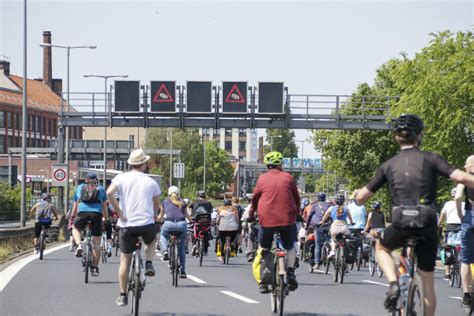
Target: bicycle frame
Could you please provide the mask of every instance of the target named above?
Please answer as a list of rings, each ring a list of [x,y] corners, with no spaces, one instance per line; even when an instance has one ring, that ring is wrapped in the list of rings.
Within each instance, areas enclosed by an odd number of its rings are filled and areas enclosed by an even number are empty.
[[[132,260],[129,269],[128,282],[128,286],[127,293],[131,293],[131,300],[132,302],[131,307],[131,311],[132,315],[139,315],[139,301],[141,297],[141,293],[144,289],[146,282],[146,278],[143,267],[143,261],[141,255],[142,242],[139,238],[136,244],[135,249],[132,255]]]

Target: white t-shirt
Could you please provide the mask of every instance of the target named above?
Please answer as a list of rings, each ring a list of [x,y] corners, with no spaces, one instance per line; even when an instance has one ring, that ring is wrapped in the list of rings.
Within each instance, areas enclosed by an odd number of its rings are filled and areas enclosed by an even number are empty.
[[[132,171],[120,174],[113,178],[112,183],[117,186],[120,199],[120,207],[128,221],[123,222],[119,219],[117,223],[118,227],[130,227],[143,226],[151,224],[155,221],[154,216],[153,197],[162,195],[158,184],[144,173],[132,170]]]
[[[441,214],[445,214],[446,216],[446,223],[449,224],[461,224],[461,221],[458,215],[455,201],[450,201],[446,202],[442,209]],[[465,215],[465,206],[463,201],[462,204],[462,214]]]

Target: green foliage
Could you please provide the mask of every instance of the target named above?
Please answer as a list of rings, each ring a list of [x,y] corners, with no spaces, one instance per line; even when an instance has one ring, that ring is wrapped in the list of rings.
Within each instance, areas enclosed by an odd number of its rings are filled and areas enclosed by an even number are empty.
[[[13,188],[7,183],[0,182],[0,220],[16,220],[20,219],[21,201],[21,186],[19,185]],[[31,195],[31,191],[27,191],[27,201]]]
[[[352,96],[352,100],[360,100],[361,95],[399,96],[398,99],[387,100],[388,111],[384,114],[393,119],[402,113],[417,113],[424,121],[426,126],[422,148],[442,155],[452,164],[460,167],[467,156],[473,153],[474,141],[474,40],[472,32],[453,34],[446,31],[436,34],[432,34],[433,38],[427,47],[423,48],[413,59],[409,59],[406,54],[388,61],[379,68],[373,86],[364,83],[358,86]],[[363,186],[372,178],[376,169],[399,150],[391,132],[363,130],[351,131],[321,131],[314,131],[312,139],[316,149],[322,151],[325,168],[347,178],[349,184],[348,191]],[[445,200],[452,185],[448,180],[442,180],[439,184],[439,202]],[[389,208],[389,195],[386,189],[379,191],[373,199],[381,200],[385,206]],[[354,114],[361,103],[353,103],[342,107],[343,114]],[[365,108],[380,108],[373,98],[367,97]],[[371,114],[381,115],[380,110],[373,109]]]
[[[283,157],[294,158],[298,157],[298,148],[295,142],[295,134],[294,130],[286,129],[267,129],[266,131],[267,133],[266,140],[269,144],[264,146],[264,155],[270,151],[273,146],[273,151],[278,151],[282,153]],[[270,146],[271,142],[272,146]]]
[[[204,149],[197,129],[173,129],[172,133],[173,149],[181,149],[181,162],[185,162],[185,178],[181,180],[181,186],[182,196],[191,198],[195,197],[198,190],[202,189],[204,164]],[[206,191],[209,196],[213,196],[225,192],[225,188],[232,180],[233,171],[229,161],[229,155],[223,150],[218,148],[216,142],[208,142],[206,146]],[[146,148],[154,148],[167,149],[171,148],[171,136],[170,129],[158,128],[148,129],[146,141]],[[170,159],[169,155],[153,155],[153,158],[156,162],[156,167],[150,171],[155,174],[159,174],[163,176],[162,184],[164,196],[168,190],[164,189],[169,187]],[[178,180],[173,178],[173,185],[177,185]],[[178,162],[178,157],[174,156],[173,162]]]

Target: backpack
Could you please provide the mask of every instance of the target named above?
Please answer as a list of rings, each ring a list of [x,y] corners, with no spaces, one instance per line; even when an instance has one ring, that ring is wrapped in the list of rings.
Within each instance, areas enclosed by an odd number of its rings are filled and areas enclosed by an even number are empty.
[[[274,268],[274,254],[267,249],[259,248],[256,252],[256,256],[253,262],[252,266],[252,270],[253,276],[256,281],[259,285],[272,285],[272,280]]]
[[[208,212],[205,207],[201,205],[201,206],[198,207],[195,212],[196,215],[201,214],[207,214]]]
[[[36,215],[37,220],[47,220],[51,218],[51,204],[45,201],[41,201],[37,208],[37,217]]]
[[[80,201],[83,202],[97,202],[98,200],[98,187],[96,183],[84,183],[80,193]]]

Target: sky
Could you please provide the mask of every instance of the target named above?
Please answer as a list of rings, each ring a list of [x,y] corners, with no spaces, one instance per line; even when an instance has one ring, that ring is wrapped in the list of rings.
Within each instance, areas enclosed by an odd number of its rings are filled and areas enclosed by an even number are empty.
[[[103,79],[83,78],[83,74],[127,74],[130,80],[140,80],[143,85],[152,80],[176,80],[179,85],[192,80],[212,80],[216,85],[224,81],[248,81],[250,85],[257,85],[259,81],[283,81],[291,94],[351,94],[361,82],[373,83],[378,67],[403,52],[412,57],[430,42],[430,34],[445,30],[458,31],[473,30],[474,0],[419,1],[336,1],[272,1],[198,0],[156,1],[28,0],[28,78],[42,78],[42,31],[51,31],[53,44],[69,46],[98,45],[96,50],[82,49],[72,50],[70,58],[71,92],[102,92],[104,84]],[[0,54],[8,57],[11,63],[11,74],[23,75],[23,0],[0,0]],[[53,78],[63,78],[64,90],[67,67],[65,50],[53,48]],[[304,158],[315,158],[319,156],[310,143],[304,143]],[[311,132],[298,129],[296,139],[307,140]]]

